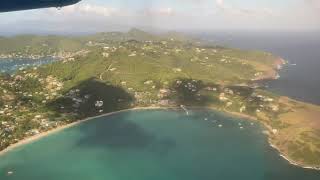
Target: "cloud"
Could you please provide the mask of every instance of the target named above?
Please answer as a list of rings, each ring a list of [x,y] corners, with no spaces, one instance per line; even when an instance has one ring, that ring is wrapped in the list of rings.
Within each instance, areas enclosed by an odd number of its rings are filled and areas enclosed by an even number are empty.
[[[320,1],[318,0],[304,0],[305,3],[310,7],[315,10],[319,13],[320,13],[319,10],[320,12]]]
[[[163,16],[172,16],[176,14],[175,10],[173,8],[167,7],[169,8],[152,8],[143,10],[142,14],[144,15],[151,16],[158,16],[156,17]]]
[[[273,16],[276,14],[269,8],[259,8],[251,9],[247,8],[239,7],[232,6],[226,3],[225,0],[215,0],[216,4],[217,7],[223,12],[228,15],[237,16],[249,16],[256,17],[269,16]]]
[[[224,5],[224,0],[216,0],[216,4],[220,7],[223,7]]]
[[[125,30],[134,27],[138,27],[154,29],[167,29],[171,30],[188,29],[212,30],[217,29],[303,29],[320,29],[319,13],[320,11],[320,0],[297,0],[300,4],[289,4],[281,2],[267,3],[239,0],[237,2],[234,0],[173,0],[164,2],[159,0],[151,0],[146,4],[133,3],[136,6],[129,6],[128,3],[107,3],[99,1],[84,0],[76,5],[64,7],[60,10],[54,8],[17,12],[6,14],[0,14],[0,32],[18,32],[22,33],[37,32],[46,32],[53,33],[58,32],[65,33],[82,32],[86,33],[119,30]]]
[[[52,15],[62,15],[66,17],[70,16],[80,16],[78,15],[85,16],[102,16],[107,17],[119,14],[120,12],[120,10],[116,8],[112,7],[105,6],[101,6],[90,4],[76,4],[78,5],[69,6],[65,7],[60,10],[55,9],[57,8],[52,8],[45,10],[44,11]]]

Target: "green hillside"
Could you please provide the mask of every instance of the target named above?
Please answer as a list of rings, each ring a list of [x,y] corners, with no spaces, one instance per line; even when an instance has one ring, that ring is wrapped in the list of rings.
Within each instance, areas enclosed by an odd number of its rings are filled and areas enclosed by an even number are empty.
[[[78,37],[44,36],[20,36],[0,39],[0,48],[3,53],[22,52],[28,55],[34,53],[45,53],[49,55],[61,52],[70,52],[67,57],[62,56],[60,61],[36,68],[30,68],[18,71],[13,76],[5,75],[0,76],[0,135],[5,138],[0,140],[0,150],[22,139],[72,122],[83,118],[128,108],[158,106],[165,107],[198,106],[236,113],[238,115],[257,119],[268,128],[271,141],[283,152],[299,163],[309,165],[316,165],[319,160],[320,146],[317,142],[320,138],[318,134],[320,128],[312,123],[307,123],[302,114],[306,111],[313,114],[312,118],[318,117],[320,107],[312,106],[278,96],[259,88],[255,88],[253,80],[275,77],[277,65],[282,65],[280,59],[269,53],[257,51],[246,51],[221,47],[213,45],[201,45],[182,35],[174,33],[158,36],[133,28],[129,33],[115,32],[100,33],[94,35]],[[312,152],[311,156],[302,156],[304,152]],[[303,145],[304,149],[296,149],[296,144]],[[292,116],[298,117],[292,122]],[[299,122],[299,131],[295,129]]]

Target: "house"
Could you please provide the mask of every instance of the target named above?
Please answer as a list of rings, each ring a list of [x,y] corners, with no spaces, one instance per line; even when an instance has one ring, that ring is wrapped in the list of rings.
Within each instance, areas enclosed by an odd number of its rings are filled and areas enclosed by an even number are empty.
[[[109,57],[109,53],[103,52],[102,55],[103,57],[108,58]]]
[[[96,101],[95,103],[95,107],[99,107],[98,108],[103,106],[104,102],[102,101]]]
[[[232,105],[234,103],[230,102],[229,102],[225,105],[228,107]]]
[[[246,110],[246,106],[243,106],[239,109],[240,113],[241,113],[245,111]]]
[[[174,68],[172,69],[175,73],[179,72],[182,72],[182,69],[178,68]]]
[[[219,98],[220,101],[227,101],[228,99],[229,98],[225,97],[225,93],[220,93]]]
[[[113,71],[117,70],[117,68],[112,68],[108,71],[114,72]]]
[[[136,56],[136,52],[135,51],[133,52],[127,56],[132,57]]]
[[[270,108],[273,109],[271,110],[276,112],[279,111],[279,106],[277,105],[272,104],[271,106],[270,104]]]
[[[161,98],[159,99],[166,97],[170,95],[171,91],[168,89],[160,89],[158,94],[158,98]]]
[[[159,105],[163,106],[167,106],[171,103],[170,102],[169,100],[160,100],[158,103]]]
[[[128,82],[122,81],[121,80],[121,85],[125,86],[127,83]]]
[[[272,129],[273,134],[277,134],[278,132],[278,130],[276,129]]]
[[[150,85],[154,82],[151,80],[147,80],[149,81],[145,81],[144,84],[145,85]]]

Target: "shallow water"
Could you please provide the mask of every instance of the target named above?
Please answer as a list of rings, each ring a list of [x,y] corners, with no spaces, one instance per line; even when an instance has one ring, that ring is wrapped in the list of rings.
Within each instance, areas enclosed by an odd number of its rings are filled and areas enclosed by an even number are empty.
[[[193,110],[188,117],[184,111],[160,110],[141,110],[139,111],[131,111],[98,118],[49,136],[33,143],[18,148],[0,158],[0,180],[58,180],[67,180],[71,179],[84,180],[92,179],[97,180],[111,179],[116,180],[162,180],[166,179],[171,180],[220,179],[229,180],[234,179],[255,180],[264,179],[281,180],[285,179],[296,180],[320,180],[320,172],[294,167],[279,156],[268,144],[260,126],[256,122],[252,125],[250,121],[233,118],[214,111],[200,110]],[[12,171],[13,175],[7,175],[8,171]]]

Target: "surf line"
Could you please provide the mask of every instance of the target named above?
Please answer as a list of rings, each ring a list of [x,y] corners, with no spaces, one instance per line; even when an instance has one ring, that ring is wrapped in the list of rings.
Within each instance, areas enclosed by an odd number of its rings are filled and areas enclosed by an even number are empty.
[[[189,113],[187,109],[184,105],[180,105],[180,106],[186,113],[186,115],[189,115]]]

